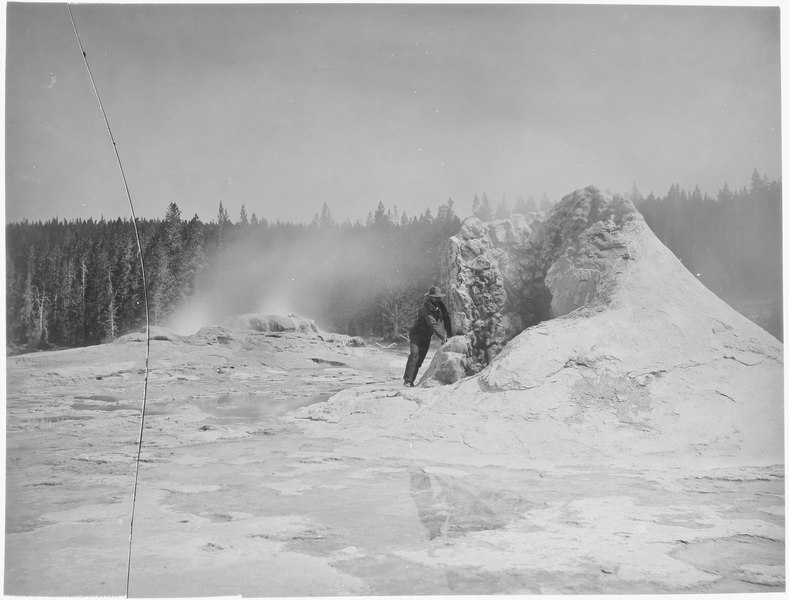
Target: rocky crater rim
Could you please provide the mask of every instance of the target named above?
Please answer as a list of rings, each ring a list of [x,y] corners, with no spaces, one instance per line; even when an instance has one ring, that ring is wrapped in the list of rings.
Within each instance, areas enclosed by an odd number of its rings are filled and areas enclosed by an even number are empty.
[[[567,195],[547,213],[516,214],[508,218],[485,223],[475,217],[465,220],[458,234],[450,239],[442,264],[442,278],[448,290],[446,301],[453,323],[454,334],[469,337],[468,359],[465,368],[466,374],[473,374],[491,362],[507,342],[526,329],[547,320],[559,317],[602,299],[609,273],[619,260],[631,258],[623,228],[631,221],[644,221],[630,200],[620,195],[611,196],[590,185]]]

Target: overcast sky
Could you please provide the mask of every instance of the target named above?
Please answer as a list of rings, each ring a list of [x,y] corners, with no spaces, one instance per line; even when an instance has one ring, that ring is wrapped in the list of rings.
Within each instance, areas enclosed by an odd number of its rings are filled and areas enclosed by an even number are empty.
[[[511,206],[518,196],[556,199],[589,183],[605,190],[665,194],[672,182],[715,195],[725,182],[735,189],[747,185],[754,169],[774,180],[780,178],[780,56],[778,8],[593,5],[487,5],[339,4],[145,5],[73,5],[73,14],[116,140],[138,216],[163,218],[169,202],[177,202],[184,218],[215,219],[220,200],[235,222],[242,204],[261,219],[309,222],[326,201],[336,220],[362,220],[380,202],[415,216],[452,198],[461,217],[470,214],[472,197],[486,193],[495,205],[505,197]],[[128,205],[112,147],[78,47],[66,4],[7,4],[6,220],[128,216]]]

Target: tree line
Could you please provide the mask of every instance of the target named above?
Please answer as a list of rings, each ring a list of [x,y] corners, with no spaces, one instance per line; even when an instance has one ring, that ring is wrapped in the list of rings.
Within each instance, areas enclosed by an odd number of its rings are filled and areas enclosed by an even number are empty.
[[[665,196],[657,197],[653,194],[643,197],[634,184],[630,197],[657,237],[714,293],[778,338],[782,339],[782,188],[780,181],[772,181],[754,170],[749,186],[733,191],[725,184],[714,198],[700,192],[697,186],[690,193],[673,184]]]
[[[445,243],[461,226],[451,198],[433,215],[429,208],[414,218],[379,204],[363,223],[336,223],[326,203],[310,224],[296,224],[249,216],[244,205],[234,223],[220,201],[216,219],[204,223],[197,215],[184,220],[176,203],[169,204],[163,219],[136,220],[144,262],[151,325],[167,325],[184,307],[201,301],[212,318],[282,307],[315,319],[325,329],[351,335],[402,337],[426,289],[437,281]],[[11,223],[6,225],[6,299],[7,345],[10,351],[71,347],[101,343],[145,326],[145,294],[134,225],[129,219],[59,220]],[[733,191],[725,185],[714,199],[695,188],[690,193],[673,184],[665,196],[642,196],[635,185],[629,194],[653,231],[710,289],[742,311],[761,306],[760,324],[780,338],[781,320],[781,184],[754,172],[749,187]],[[505,199],[494,208],[484,193],[482,199],[475,196],[471,212],[484,220],[550,208],[550,200],[518,199],[510,209]]]
[[[734,191],[725,183],[715,198],[703,192],[696,186],[690,193],[673,183],[664,197],[651,193],[644,197],[634,183],[629,196],[657,237],[714,293],[778,338],[782,340],[783,318],[782,287],[782,187],[780,181],[774,181],[754,170],[749,185]],[[545,195],[538,205],[533,197],[519,198],[511,209],[504,198],[495,208],[484,193],[482,198],[474,197],[472,213],[482,219],[505,218],[512,213],[527,213],[550,208],[551,202]]]
[[[324,328],[353,335],[398,335],[404,332],[415,301],[437,278],[443,243],[459,230],[460,222],[452,200],[440,205],[435,217],[429,208],[414,218],[379,204],[364,223],[335,223],[327,204],[309,225],[248,217],[244,206],[234,223],[220,201],[217,219],[204,223],[197,215],[184,221],[176,203],[170,203],[163,219],[138,219],[139,245],[142,250],[151,325],[166,325],[188,301],[204,297],[213,304],[215,316],[254,312],[275,295],[284,296],[288,308],[316,319]],[[6,227],[6,318],[8,351],[82,346],[111,340],[146,325],[145,294],[134,225],[128,218],[66,221],[55,218],[47,221],[10,223]]]

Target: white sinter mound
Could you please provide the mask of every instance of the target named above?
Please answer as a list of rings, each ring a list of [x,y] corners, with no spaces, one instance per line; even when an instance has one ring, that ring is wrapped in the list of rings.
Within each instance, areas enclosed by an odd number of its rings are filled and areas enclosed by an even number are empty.
[[[606,265],[593,298],[572,312],[528,328],[511,340],[484,370],[447,387],[403,389],[396,386],[346,390],[327,403],[306,408],[296,418],[325,421],[335,434],[347,434],[348,442],[362,453],[394,454],[398,444],[407,444],[409,454],[423,450],[434,457],[462,452],[466,460],[475,455],[480,463],[531,465],[613,464],[623,466],[684,466],[696,468],[783,464],[783,346],[779,341],[728,306],[699,282],[654,235],[639,214],[631,214],[617,225],[616,238],[626,249]],[[599,192],[590,187],[562,200],[565,210],[574,203]]]

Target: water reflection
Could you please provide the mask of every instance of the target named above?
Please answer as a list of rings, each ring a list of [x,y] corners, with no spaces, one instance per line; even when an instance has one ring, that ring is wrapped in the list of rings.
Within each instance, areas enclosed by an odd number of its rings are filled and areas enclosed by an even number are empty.
[[[122,410],[139,410],[139,407],[126,404],[91,404],[82,402],[78,402],[71,405],[72,409],[77,410],[115,411]]]
[[[59,423],[65,421],[89,420],[92,417],[85,416],[56,415],[58,416],[50,416],[32,417],[19,419],[15,419],[16,424],[20,425],[23,424],[44,424]]]
[[[194,399],[193,403],[204,412],[215,417],[252,422],[260,421],[268,417],[284,414],[292,410],[318,402],[326,401],[334,393],[325,393],[307,397],[300,396],[296,397],[280,396],[276,397],[247,393],[224,393],[215,397]]]

